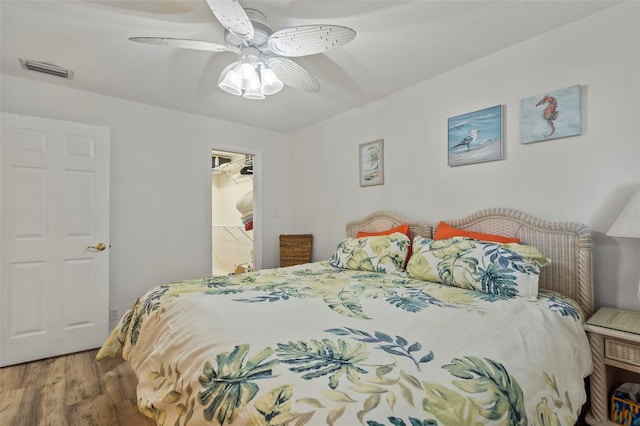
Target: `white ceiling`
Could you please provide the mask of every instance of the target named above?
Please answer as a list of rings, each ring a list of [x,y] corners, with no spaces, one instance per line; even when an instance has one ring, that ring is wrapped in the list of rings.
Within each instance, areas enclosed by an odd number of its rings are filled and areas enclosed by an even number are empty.
[[[219,53],[167,48],[130,42],[128,37],[141,36],[188,38],[224,43],[224,31],[211,12],[205,0],[138,0],[114,1],[0,0],[1,30],[1,73],[191,113],[288,133],[356,107],[597,12],[618,3],[614,1],[503,0],[499,1],[357,0],[240,0],[242,6],[261,10],[274,30],[301,24],[335,24],[353,28],[358,36],[351,43],[323,54],[293,59],[313,74],[321,84],[320,93],[309,93],[286,86],[281,92],[262,101],[248,100],[228,94],[216,87],[223,67],[240,58],[231,52]],[[19,58],[42,61],[73,69],[74,79],[66,80],[21,69]]]

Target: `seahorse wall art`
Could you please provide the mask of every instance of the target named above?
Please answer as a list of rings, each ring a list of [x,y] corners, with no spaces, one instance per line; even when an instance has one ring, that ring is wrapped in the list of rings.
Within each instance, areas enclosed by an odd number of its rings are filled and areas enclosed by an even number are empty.
[[[581,85],[576,85],[527,98],[521,100],[521,120],[520,124],[521,134],[521,140],[523,144],[572,136],[581,135]]]
[[[549,133],[544,133],[543,135],[546,139],[555,133],[555,127],[553,121],[557,119],[559,113],[557,109],[557,100],[552,96],[546,95],[536,104],[536,108],[541,105],[548,104],[543,111],[543,116],[549,125],[550,129]]]

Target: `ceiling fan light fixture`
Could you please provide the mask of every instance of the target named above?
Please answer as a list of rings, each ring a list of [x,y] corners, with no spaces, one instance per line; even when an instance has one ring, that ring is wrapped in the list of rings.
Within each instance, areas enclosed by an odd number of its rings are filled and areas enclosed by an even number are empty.
[[[264,60],[257,58],[245,58],[226,67],[222,72],[220,76],[218,86],[223,90],[231,94],[253,100],[265,99],[265,95],[272,95],[279,92],[283,87],[283,83],[277,76],[273,70],[269,68]]]
[[[243,97],[247,99],[258,100],[265,99],[265,95],[262,91],[260,85],[256,86],[258,87],[253,88],[249,88],[244,91]]]
[[[239,70],[241,76],[243,80],[248,81],[257,78],[255,67],[256,66],[249,62],[245,62],[240,65]]]
[[[236,70],[238,64],[237,62],[228,66],[221,74],[218,85],[220,88],[228,93],[238,96],[242,96],[242,78],[241,73]]]
[[[283,83],[276,75],[273,70],[267,67],[265,63],[261,67],[261,74],[262,92],[266,95],[272,95],[278,93],[283,87]]]
[[[240,2],[245,0],[206,0],[212,12],[225,30],[224,38],[225,44],[199,40],[162,37],[130,37],[130,41],[162,46],[214,52],[230,52],[242,55],[242,59],[226,67],[222,72],[218,81],[219,88],[231,94],[251,99],[262,99],[266,96],[276,94],[286,85],[312,93],[321,90],[317,79],[301,66],[286,57],[294,57],[315,55],[344,45],[352,41],[356,36],[355,30],[344,26],[319,24],[301,25],[283,28],[275,32],[270,27],[264,14],[254,9],[244,9]]]

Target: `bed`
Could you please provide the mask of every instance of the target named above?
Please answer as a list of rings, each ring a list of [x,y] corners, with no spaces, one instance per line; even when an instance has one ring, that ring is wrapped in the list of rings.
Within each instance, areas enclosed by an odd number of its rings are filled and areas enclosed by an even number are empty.
[[[227,424],[250,425],[461,425],[484,424],[517,425],[575,425],[586,399],[584,379],[592,372],[591,355],[583,323],[593,310],[590,231],[583,224],[540,220],[513,209],[487,209],[464,218],[445,221],[457,229],[520,238],[520,244],[489,245],[474,239],[433,240],[434,226],[387,212],[376,212],[346,225],[346,237],[330,260],[230,276],[216,276],[161,285],[149,290],[128,310],[98,353],[97,361],[105,371],[126,360],[137,376],[138,409],[161,425],[204,425]],[[506,247],[534,247],[551,262],[539,268],[534,295],[490,292],[420,279],[417,271],[434,272],[423,264],[428,253],[450,257],[460,247],[477,249],[479,245],[499,262],[486,266],[482,257],[473,267],[498,282],[495,267],[515,261],[516,255],[504,256]],[[398,270],[369,271],[370,259],[356,259],[345,247],[367,241],[388,259],[390,249],[380,241],[408,250],[403,236],[356,238],[359,232],[383,231],[408,224],[409,245],[414,251]],[[456,276],[468,279],[469,258],[456,255],[454,262],[467,262]],[[348,251],[349,267],[336,267]]]

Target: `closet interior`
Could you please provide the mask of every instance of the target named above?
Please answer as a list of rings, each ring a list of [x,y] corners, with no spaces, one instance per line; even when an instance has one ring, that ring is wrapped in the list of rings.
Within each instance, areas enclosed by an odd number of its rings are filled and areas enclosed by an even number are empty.
[[[254,202],[253,189],[253,155],[213,150],[212,155],[212,273],[216,275],[238,274],[253,270],[253,206]]]

